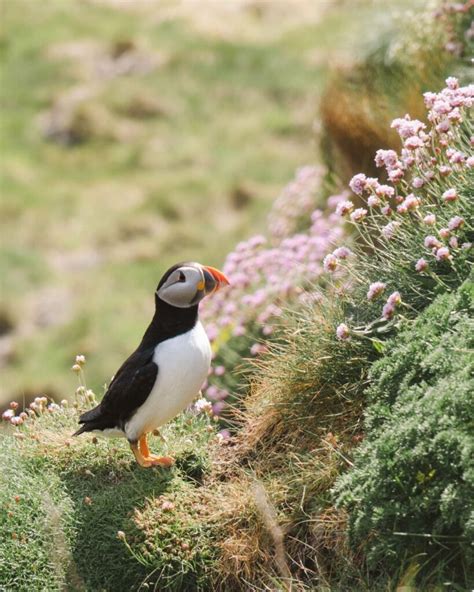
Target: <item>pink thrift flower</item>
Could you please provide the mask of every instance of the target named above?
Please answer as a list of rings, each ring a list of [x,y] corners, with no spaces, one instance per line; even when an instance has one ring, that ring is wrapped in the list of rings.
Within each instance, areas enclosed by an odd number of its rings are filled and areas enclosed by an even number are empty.
[[[393,212],[392,208],[390,206],[386,205],[387,206],[382,207],[381,211],[383,215],[388,216],[390,216]]]
[[[406,139],[413,136],[417,136],[422,130],[426,128],[425,124],[418,120],[411,120],[408,114],[403,118],[398,118],[392,121],[391,127],[397,130],[399,134],[402,139]]]
[[[347,247],[343,246],[338,248],[333,251],[333,255],[339,259],[347,259],[351,254],[352,256],[352,251]]]
[[[464,225],[464,221],[465,222],[463,218],[459,216],[454,216],[449,220],[448,225],[449,230],[454,231],[460,228]]]
[[[416,189],[417,189],[421,188],[424,184],[424,180],[420,177],[415,177],[412,182],[412,186]]]
[[[436,250],[435,256],[438,261],[448,260],[453,257],[451,255],[448,247],[441,247]]]
[[[384,319],[389,320],[393,317],[395,310],[395,309],[394,305],[390,304],[388,302],[384,304],[382,311],[382,315]]]
[[[335,254],[327,254],[323,261],[323,266],[325,271],[330,272],[334,272],[336,269],[338,265],[338,259],[333,255]]]
[[[354,222],[359,222],[363,220],[366,216],[367,214],[367,210],[363,208],[357,208],[350,216],[351,220]]]
[[[368,206],[372,208],[374,207],[378,207],[380,204],[381,203],[379,199],[376,196],[370,195],[367,201]]]
[[[241,337],[241,336],[245,335],[246,331],[245,327],[242,325],[238,325],[234,328],[233,333],[233,335],[237,337]]]
[[[339,203],[338,204],[336,208],[336,212],[339,216],[343,216],[349,213],[353,210],[354,206],[354,205],[351,201],[347,200],[346,200]]]
[[[474,168],[474,156],[469,156],[471,157],[468,157],[465,164],[466,164],[467,168]]]
[[[446,239],[449,237],[450,233],[449,229],[447,228],[442,228],[439,230],[439,234],[441,238]]]
[[[392,238],[396,230],[400,225],[400,222],[396,221],[393,221],[384,226],[381,230],[382,234],[385,238],[390,239]]]
[[[366,187],[367,179],[363,173],[359,173],[352,177],[351,181],[349,182],[349,186],[354,193],[358,195],[361,195]]]
[[[408,210],[413,210],[419,207],[420,203],[420,199],[414,195],[410,194],[406,197],[404,202]]]
[[[428,268],[428,264],[426,260],[424,258],[420,258],[416,263],[415,265],[415,269],[417,272],[421,272],[426,270]]]
[[[382,197],[393,197],[395,190],[394,188],[388,185],[379,185],[376,190],[376,192],[377,196]]]
[[[15,413],[13,409],[9,409],[5,411],[4,411],[2,415],[2,419],[5,421],[10,421],[15,415]]]
[[[386,169],[390,169],[398,165],[398,157],[397,153],[393,150],[387,150],[379,149],[376,153],[375,159],[375,163],[377,167],[381,167],[385,165]]]
[[[448,77],[445,82],[446,82],[447,87],[452,90],[457,90],[459,87],[459,83],[457,78],[453,77]]]
[[[377,297],[384,291],[386,286],[383,282],[378,281],[371,284],[367,293],[367,299],[370,301],[374,300]]]
[[[404,174],[403,170],[399,168],[395,168],[389,172],[389,177],[390,181],[396,184],[400,182],[403,178]]]
[[[438,170],[441,176],[445,177],[449,176],[452,172],[452,168],[446,165],[441,165]]]
[[[407,154],[404,154],[402,160],[405,166],[405,168],[409,168],[413,166],[415,164],[416,160],[414,156],[406,149],[402,150]]]
[[[397,212],[400,214],[405,214],[408,212],[408,208],[406,206],[404,202],[397,207]]]
[[[431,249],[434,248],[438,248],[442,246],[439,240],[435,237],[431,235],[425,237],[424,242],[424,246]]]
[[[428,182],[432,180],[435,176],[435,175],[434,171],[430,170],[428,170],[425,172],[425,176]]]
[[[466,242],[462,244],[461,247],[464,250],[470,250],[472,247],[472,243],[470,242]]]
[[[435,214],[427,214],[423,219],[423,221],[426,225],[431,226],[435,225],[436,221],[436,217]]]
[[[423,147],[424,146],[424,142],[423,141],[420,137],[416,136],[409,136],[405,141],[404,146],[409,150],[415,150]]]
[[[448,119],[457,123],[461,122],[462,120],[462,116],[460,111],[457,107],[453,109],[452,110],[448,115]]]
[[[205,390],[205,394],[207,398],[213,400],[217,400],[219,397],[219,389],[215,385],[211,385]],[[203,406],[203,403],[199,403],[201,404],[197,407],[195,406],[196,411],[197,410],[201,410],[198,408]],[[204,402],[204,399],[199,399],[196,403],[200,401]]]
[[[395,291],[388,297],[387,302],[388,303],[394,306],[395,306],[401,303],[401,296],[399,292],[397,291]]]
[[[19,406],[19,404],[15,401],[11,401],[9,405],[10,409],[16,410]]]
[[[345,340],[349,339],[350,335],[350,331],[348,326],[346,324],[342,323],[340,324],[339,324],[336,330],[336,334],[337,338],[341,340]]]
[[[368,177],[366,179],[365,189],[371,189],[375,191],[376,191],[379,185],[379,183],[378,178],[374,178]]]
[[[449,241],[449,244],[451,248],[456,249],[460,246],[459,245],[458,240],[456,236],[452,236]]]
[[[450,104],[448,102],[438,98],[435,102],[432,108],[433,112],[437,115],[445,115],[449,113],[451,109],[451,108]]]
[[[224,442],[229,440],[231,436],[230,431],[227,429],[223,429],[218,432],[217,436],[219,440],[219,441]]]
[[[259,343],[255,343],[251,346],[250,351],[251,355],[256,356],[260,354],[264,353],[269,349],[263,344]]]
[[[449,157],[450,162],[453,164],[460,164],[464,163],[465,159],[465,155],[462,152],[458,151],[453,151]]]
[[[451,126],[450,120],[448,118],[444,118],[441,122],[437,124],[435,128],[437,132],[441,134],[446,133],[448,132]],[[444,139],[441,145],[446,145]]]
[[[428,109],[432,108],[437,97],[436,93],[430,92],[425,92],[423,95],[425,104]]]
[[[218,416],[220,415],[226,406],[225,402],[223,401],[218,401],[212,405],[212,411],[213,415]]]
[[[10,423],[15,426],[17,426],[23,424],[23,420],[21,417],[17,416],[10,418]]]
[[[224,375],[226,370],[224,366],[220,365],[218,366],[216,366],[214,370],[214,374],[217,376],[222,376]]]
[[[455,201],[459,198],[458,197],[456,189],[452,188],[443,193],[442,198],[445,202],[451,202]]]

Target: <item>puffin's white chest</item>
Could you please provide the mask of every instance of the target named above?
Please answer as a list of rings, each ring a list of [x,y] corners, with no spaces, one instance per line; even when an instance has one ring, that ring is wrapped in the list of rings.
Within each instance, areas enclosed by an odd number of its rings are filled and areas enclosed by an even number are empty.
[[[158,366],[158,373],[156,382],[150,394],[143,405],[137,410],[125,427],[125,432],[128,439],[133,440],[138,438],[144,433],[152,430],[164,424],[174,417],[187,407],[197,395],[207,376],[211,360],[211,350],[208,338],[199,320],[194,328],[186,333],[160,343],[155,349],[153,360]]]

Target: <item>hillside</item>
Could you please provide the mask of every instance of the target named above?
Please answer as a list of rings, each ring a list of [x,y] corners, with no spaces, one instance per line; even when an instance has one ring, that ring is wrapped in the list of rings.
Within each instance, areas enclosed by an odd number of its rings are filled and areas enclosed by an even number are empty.
[[[0,581],[11,590],[138,591],[271,591],[466,592],[474,586],[473,527],[474,506],[473,425],[474,214],[474,90],[470,57],[474,49],[472,3],[464,2],[399,15],[349,68],[339,65],[319,91],[324,132],[319,137],[326,164],[299,167],[257,224],[258,232],[229,247],[222,266],[232,285],[207,300],[200,310],[214,353],[213,366],[198,400],[150,441],[152,450],[177,458],[172,469],[138,467],[125,441],[100,439],[88,434],[73,438],[79,414],[96,403],[103,389],[96,389],[96,348],[73,351],[67,361],[78,381],[73,398],[38,396],[27,406],[13,400],[1,418],[0,518]],[[356,22],[365,16],[361,13],[327,11],[315,27],[344,13]],[[193,19],[195,30],[210,32],[208,20]],[[102,10],[117,9],[117,1],[92,2]],[[242,224],[256,204],[248,204],[240,213]],[[356,152],[352,141],[359,136],[368,140]],[[175,4],[168,5],[174,18],[185,18]],[[136,18],[152,19],[151,12],[132,11]],[[270,17],[253,8],[251,21]],[[301,48],[302,39],[278,28]],[[341,141],[339,118],[345,122],[345,143]],[[248,20],[244,40],[256,32]],[[233,34],[222,24],[219,36]]]

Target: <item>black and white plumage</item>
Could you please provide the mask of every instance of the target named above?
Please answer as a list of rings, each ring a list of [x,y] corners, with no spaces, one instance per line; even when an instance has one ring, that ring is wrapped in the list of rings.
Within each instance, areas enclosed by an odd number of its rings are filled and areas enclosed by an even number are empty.
[[[155,314],[138,347],[119,369],[111,382],[103,399],[99,405],[81,415],[79,422],[83,424],[75,435],[85,432],[99,432],[105,435],[126,436],[137,460],[142,466],[169,465],[173,461],[168,457],[157,457],[150,455],[146,440],[146,434],[161,426],[178,414],[191,403],[198,393],[207,376],[211,360],[211,350],[209,341],[203,327],[198,319],[198,306],[203,297],[214,292],[222,286],[229,283],[225,275],[213,268],[194,263],[180,263],[169,269],[162,278],[155,293]]]

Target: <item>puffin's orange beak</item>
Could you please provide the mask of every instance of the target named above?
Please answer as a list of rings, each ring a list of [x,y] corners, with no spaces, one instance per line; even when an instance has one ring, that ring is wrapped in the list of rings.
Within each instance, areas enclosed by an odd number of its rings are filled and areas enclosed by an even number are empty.
[[[208,266],[203,266],[204,275],[205,279],[205,291],[206,295],[210,294],[216,291],[222,287],[230,284],[228,278],[220,271],[215,268]]]

